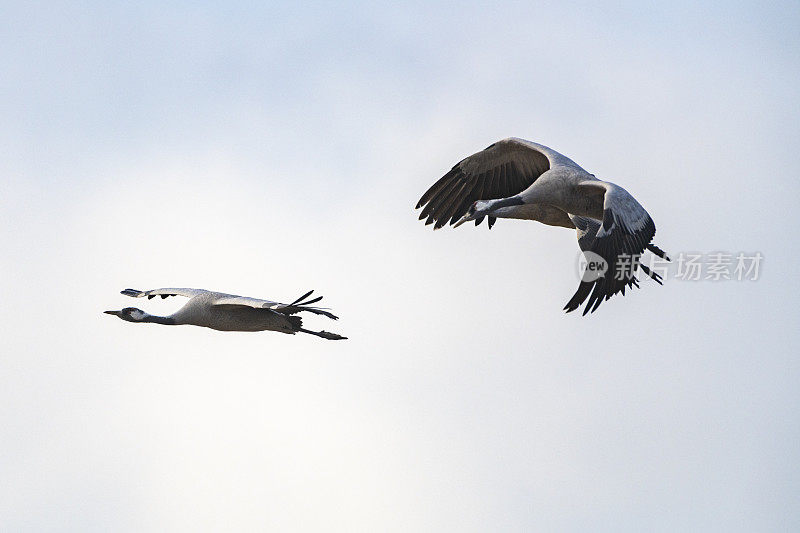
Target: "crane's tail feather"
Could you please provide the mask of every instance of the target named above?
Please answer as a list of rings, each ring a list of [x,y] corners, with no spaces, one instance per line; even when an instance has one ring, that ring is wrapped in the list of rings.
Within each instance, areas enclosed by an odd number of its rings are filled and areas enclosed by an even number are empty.
[[[298,316],[291,315],[287,315],[286,318],[290,323],[293,331],[300,331],[302,328],[302,317]]]

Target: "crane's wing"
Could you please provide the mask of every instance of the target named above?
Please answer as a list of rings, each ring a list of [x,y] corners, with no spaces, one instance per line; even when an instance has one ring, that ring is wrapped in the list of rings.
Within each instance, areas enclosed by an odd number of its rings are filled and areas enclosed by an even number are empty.
[[[277,302],[261,299],[231,295],[225,295],[215,299],[212,303],[212,305],[238,305],[247,306],[255,308],[264,308],[275,309],[277,306],[284,305]]]
[[[308,292],[290,304],[286,304],[267,300],[254,298],[231,295],[224,295],[216,299],[212,305],[239,305],[257,308],[265,308],[289,315],[304,311],[326,316],[337,321],[338,317],[324,309],[308,305],[320,301],[322,297],[318,297],[309,300],[305,300],[314,290]]]
[[[475,201],[505,198],[516,195],[531,186],[539,176],[551,168],[550,154],[521,139],[511,138],[496,142],[485,149],[462,160],[425,192],[415,207],[423,209],[419,217],[427,225],[435,222],[434,229],[439,229],[448,223],[452,225],[464,215]],[[493,224],[495,218],[490,216],[489,227]],[[480,224],[482,217],[474,223]]]
[[[157,296],[161,296],[162,299],[171,296],[182,296],[191,298],[200,294],[207,293],[208,291],[202,289],[180,288],[164,288],[145,291],[141,291],[129,288],[121,291],[121,294],[138,298],[147,296],[149,300]]]
[[[589,218],[581,217],[572,218],[579,230],[579,245],[583,251],[590,251],[600,256],[607,265],[604,275],[591,282],[582,282],[578,290],[564,308],[568,312],[575,310],[588,298],[583,314],[596,310],[603,301],[620,292],[624,295],[626,287],[638,286],[638,280],[635,276],[641,255],[649,246],[656,232],[655,224],[644,208],[624,189],[614,184],[597,180],[591,180],[579,183],[578,188],[588,196],[592,196],[594,201],[602,201],[603,209],[602,224],[596,227]],[[595,233],[593,240],[590,233]]]
[[[577,240],[581,251],[585,251],[590,250],[591,245],[594,241],[601,224],[601,222],[595,219],[588,217],[569,214],[569,218],[577,229]]]

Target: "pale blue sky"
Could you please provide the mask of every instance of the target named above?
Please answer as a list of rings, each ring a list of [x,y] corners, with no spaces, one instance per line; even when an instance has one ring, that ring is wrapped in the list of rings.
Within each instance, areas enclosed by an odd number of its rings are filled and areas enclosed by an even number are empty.
[[[797,3],[616,4],[564,3],[275,4],[6,3],[0,23],[0,220],[3,370],[0,374],[0,529],[19,531],[354,531],[770,531],[800,528],[798,280],[792,274],[800,256],[793,232],[800,139],[800,8]],[[517,221],[433,232],[417,221],[413,206],[427,187],[461,158],[507,135],[528,138],[563,152],[599,177],[621,184],[638,198],[657,222],[656,242],[670,252],[761,252],[766,259],[757,282],[643,282],[640,290],[606,303],[590,318],[560,312],[577,286],[575,237],[570,231]],[[313,323],[350,336],[340,343],[274,334],[240,334],[128,324],[100,313],[132,302],[117,292],[126,287],[195,286],[285,301],[314,287],[342,317],[337,324]],[[166,314],[180,302],[151,301],[141,307]]]

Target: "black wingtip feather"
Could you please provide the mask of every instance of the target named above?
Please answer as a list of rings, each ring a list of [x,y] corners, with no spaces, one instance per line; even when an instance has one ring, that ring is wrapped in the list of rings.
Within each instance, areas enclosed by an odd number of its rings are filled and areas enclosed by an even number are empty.
[[[582,281],[573,297],[568,301],[564,308],[568,313],[573,311],[578,308],[585,301],[591,290],[594,282],[590,282]]]
[[[672,261],[671,260],[664,251],[654,244],[652,243],[648,243],[650,244],[647,244],[646,248],[654,254],[668,261]]]
[[[302,301],[303,300],[314,292],[314,290],[310,290],[297,299],[288,305],[291,305],[289,306],[295,305]]]
[[[445,175],[439,178],[421,197],[414,208],[423,210],[418,219],[426,219],[426,224],[436,223],[434,229],[440,228],[447,224],[447,219],[451,225],[458,221],[474,201],[504,198],[520,193],[531,185],[536,179],[550,168],[549,161],[545,155],[517,141],[502,140],[495,143],[483,151],[464,158],[452,167]],[[514,164],[515,157],[521,157],[524,163]],[[476,225],[480,225],[480,220],[476,220]],[[494,225],[491,220],[489,226]]]
[[[143,291],[136,290],[136,289],[127,288],[119,292],[121,293],[121,294],[133,297],[139,297],[143,295]]]
[[[662,277],[657,273],[651,271],[646,265],[641,264],[639,265],[643,272],[660,285],[663,285],[662,281]]]
[[[641,254],[645,249],[650,249],[648,244],[655,234],[655,224],[648,216],[642,228],[634,232],[620,219],[614,216],[614,212],[609,209],[605,209],[603,218],[602,225],[607,234],[594,240],[589,249],[602,257],[610,267],[603,277],[593,282],[593,289],[590,296],[588,289],[584,289],[581,300],[586,300],[583,315],[596,311],[602,302],[609,299],[616,294],[621,292],[624,297],[626,290],[630,287],[639,287],[639,281],[635,274],[636,270],[643,265],[639,262]],[[622,255],[631,257],[632,264],[622,263]],[[577,294],[570,303],[570,307],[584,303],[577,300]],[[618,278],[617,273],[624,269],[625,274]],[[654,246],[655,250],[661,250]]]

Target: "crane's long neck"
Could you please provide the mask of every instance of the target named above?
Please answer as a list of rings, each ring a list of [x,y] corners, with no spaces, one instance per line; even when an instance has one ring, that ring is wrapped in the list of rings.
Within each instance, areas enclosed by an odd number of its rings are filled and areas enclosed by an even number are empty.
[[[490,200],[486,202],[486,209],[490,210],[492,213],[501,209],[506,208],[524,205],[525,203],[519,195],[516,195],[511,197],[500,199],[494,200]]]
[[[155,315],[145,314],[145,316],[138,321],[141,322],[154,323],[166,325],[175,325],[179,324],[174,318],[166,316],[159,316]]]
[[[526,203],[517,195],[511,197],[493,200],[483,201],[479,201],[477,206],[481,211],[490,216],[501,218],[525,218],[523,217],[515,216],[515,213]]]

